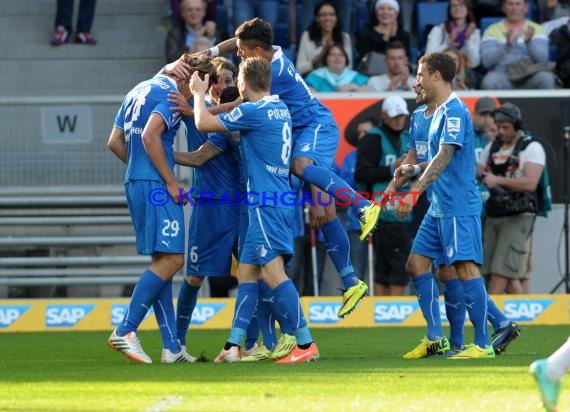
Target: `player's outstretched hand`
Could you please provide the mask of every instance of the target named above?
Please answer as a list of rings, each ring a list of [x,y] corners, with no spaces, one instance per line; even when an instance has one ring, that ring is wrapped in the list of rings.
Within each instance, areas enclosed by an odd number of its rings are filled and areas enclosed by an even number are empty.
[[[164,66],[164,73],[171,75],[175,77],[180,80],[186,79],[190,78],[190,66],[186,63],[179,59],[175,61]]]

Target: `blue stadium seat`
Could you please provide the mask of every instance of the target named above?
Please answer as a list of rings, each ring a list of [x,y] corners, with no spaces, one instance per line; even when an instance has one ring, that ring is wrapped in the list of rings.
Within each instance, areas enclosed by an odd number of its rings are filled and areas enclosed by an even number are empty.
[[[430,28],[443,22],[447,19],[448,2],[420,2],[416,4],[416,35],[418,39],[418,48],[422,53],[425,48],[428,33]]]
[[[225,5],[221,4],[217,4],[216,7],[216,24],[222,31],[225,30],[231,35],[232,29],[229,25],[229,18],[228,11]]]
[[[354,18],[355,20],[353,26],[356,29],[354,30],[357,36],[367,28],[369,24],[370,14],[370,8],[366,2],[358,2],[355,13]]]
[[[289,28],[288,23],[289,19],[288,4],[278,4],[278,10],[277,23],[274,28],[274,44],[278,45],[285,49],[285,48],[289,48]]]
[[[504,19],[504,17],[500,17],[494,16],[496,17],[485,17],[481,18],[480,25],[480,29],[481,35],[482,37],[484,33],[487,28],[491,25]]]

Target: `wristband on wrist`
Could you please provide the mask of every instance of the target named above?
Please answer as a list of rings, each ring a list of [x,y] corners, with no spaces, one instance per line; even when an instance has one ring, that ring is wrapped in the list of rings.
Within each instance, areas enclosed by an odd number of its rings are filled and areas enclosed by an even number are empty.
[[[421,175],[421,167],[418,165],[413,165],[414,169],[413,175],[412,176],[414,177],[419,175],[420,173]]]
[[[219,55],[220,51],[218,46],[213,46],[215,47],[211,47],[209,50],[211,56],[215,57]]]

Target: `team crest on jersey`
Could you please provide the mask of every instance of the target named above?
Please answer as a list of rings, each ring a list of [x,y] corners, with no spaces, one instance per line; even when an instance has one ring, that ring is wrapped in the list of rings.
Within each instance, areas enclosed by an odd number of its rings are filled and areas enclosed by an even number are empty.
[[[227,119],[232,122],[235,122],[243,116],[243,113],[239,107],[235,107],[231,112],[227,114]]]
[[[258,255],[262,258],[266,257],[268,252],[264,245],[263,244],[256,247]]]
[[[311,149],[311,145],[309,143],[305,143],[301,145],[300,150],[302,152],[309,152]]]
[[[456,132],[454,133],[460,132],[461,125],[461,121],[460,118],[456,117],[448,117],[447,120],[446,128],[448,133],[451,133]]]

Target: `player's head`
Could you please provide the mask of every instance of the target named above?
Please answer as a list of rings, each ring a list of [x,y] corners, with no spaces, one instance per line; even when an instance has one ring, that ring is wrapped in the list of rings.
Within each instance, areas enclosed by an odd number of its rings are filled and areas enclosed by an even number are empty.
[[[224,88],[220,95],[220,99],[219,100],[221,104],[235,101],[240,95],[239,90],[237,86],[230,86],[225,88]]]
[[[238,82],[238,86],[241,96],[244,101],[249,101],[249,96],[250,92],[255,93],[269,93],[271,82],[271,62],[261,57],[250,57],[242,61],[239,67]]]
[[[237,80],[238,68],[233,62],[226,58],[222,57],[216,57],[211,60],[217,74],[218,81],[210,87],[210,95],[215,102],[219,101],[222,91],[226,88],[232,86],[236,86]]]
[[[249,57],[262,56],[268,57],[272,53],[273,39],[274,41],[273,29],[269,23],[257,17],[243,23],[236,29],[235,34],[237,41],[237,55],[245,59]]]
[[[438,89],[444,86],[451,89],[451,85],[456,73],[456,67],[455,63],[451,57],[444,53],[439,52],[435,52],[423,56],[419,59],[419,63],[417,75],[417,80],[422,90],[423,97],[426,102],[434,99],[437,93]]]
[[[497,126],[499,136],[505,143],[509,143],[519,136],[519,132],[522,128],[522,114],[520,109],[515,105],[511,103],[505,103],[493,112],[494,119]]]
[[[218,81],[218,77],[214,66],[211,58],[203,54],[192,54],[186,53],[182,55],[181,60],[185,63],[189,65],[190,69],[190,77],[183,80],[188,80],[194,72],[198,71],[202,79],[207,73],[210,77],[209,78],[210,85]]]

